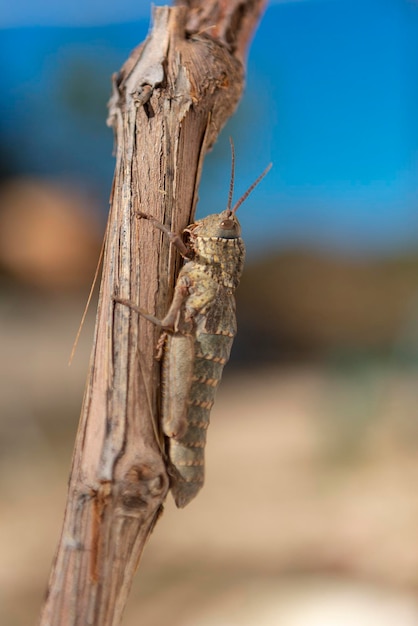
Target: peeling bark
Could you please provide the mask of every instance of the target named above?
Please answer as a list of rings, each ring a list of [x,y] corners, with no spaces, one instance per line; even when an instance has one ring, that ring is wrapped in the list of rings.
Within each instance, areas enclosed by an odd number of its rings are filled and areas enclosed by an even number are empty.
[[[104,626],[119,624],[134,574],[144,546],[161,511],[169,486],[157,425],[160,367],[154,356],[159,330],[126,307],[115,306],[113,296],[132,300],[161,319],[167,311],[180,263],[179,255],[147,220],[138,219],[138,210],[150,213],[174,231],[179,231],[192,221],[197,200],[197,191],[204,157],[239,101],[244,83],[243,55],[263,6],[263,0],[226,1],[191,0],[173,8],[163,7],[154,9],[154,25],[146,41],[134,51],[113,81],[113,92],[109,107],[109,123],[115,131],[116,164],[108,223],[94,344],[74,455],[62,535],[51,574],[47,598],[41,616],[41,625],[82,626],[89,624]]]

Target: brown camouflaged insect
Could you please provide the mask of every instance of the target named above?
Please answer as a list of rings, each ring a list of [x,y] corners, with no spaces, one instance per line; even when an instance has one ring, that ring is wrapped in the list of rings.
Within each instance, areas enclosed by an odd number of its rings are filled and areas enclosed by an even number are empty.
[[[172,233],[162,224],[148,214],[139,213],[139,217],[149,220],[167,235],[186,260],[178,276],[171,305],[166,316],[160,320],[149,314],[130,301],[116,298],[117,302],[127,305],[163,329],[163,353],[161,419],[163,433],[167,438],[167,467],[170,478],[170,486],[177,507],[184,507],[194,498],[204,484],[204,451],[211,410],[224,366],[228,361],[236,329],[235,300],[234,293],[241,276],[245,255],[245,248],[238,219],[234,213],[271,168],[271,163],[231,209],[234,183],[235,158],[233,144],[231,139],[232,169],[227,208],[222,213],[210,215],[186,227],[181,236]]]

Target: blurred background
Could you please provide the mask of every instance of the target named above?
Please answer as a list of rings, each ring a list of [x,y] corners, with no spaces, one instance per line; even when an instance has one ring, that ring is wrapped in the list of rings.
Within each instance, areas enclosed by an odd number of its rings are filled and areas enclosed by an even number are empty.
[[[207,454],[207,478],[204,490],[185,511],[176,511],[170,500],[149,544],[129,600],[124,623],[183,626],[352,626],[418,626],[418,419],[418,120],[418,3],[413,0],[271,0],[250,49],[246,92],[239,108],[205,162],[197,217],[225,208],[230,172],[229,134],[234,138],[236,155],[237,199],[271,160],[275,167],[239,211],[248,250],[247,266],[238,295],[239,333],[212,415]],[[112,134],[105,124],[111,76],[148,32],[151,6],[147,0],[91,1],[15,0],[2,8],[0,19],[0,284],[1,406],[0,431],[0,616],[4,626],[22,626],[36,621],[61,526],[70,463],[92,340],[94,309],[90,313],[71,369],[67,362],[96,265],[105,225],[113,171]]]

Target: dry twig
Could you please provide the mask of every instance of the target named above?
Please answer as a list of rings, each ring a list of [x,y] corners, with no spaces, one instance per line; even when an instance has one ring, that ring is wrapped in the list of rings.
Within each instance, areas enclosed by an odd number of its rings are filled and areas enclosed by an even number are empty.
[[[109,119],[115,131],[116,161],[94,343],[84,401],[76,443],[63,529],[41,618],[41,626],[119,625],[134,574],[143,548],[160,512],[168,490],[168,479],[153,425],[153,415],[157,414],[159,366],[154,357],[159,330],[125,307],[114,305],[114,295],[141,303],[142,307],[162,317],[168,308],[180,262],[178,256],[158,230],[136,216],[138,210],[146,211],[175,230],[180,230],[192,221],[203,159],[238,102],[243,88],[245,50],[264,5],[264,0],[184,0],[173,8],[155,8],[153,29],[145,42],[134,51],[114,80]]]

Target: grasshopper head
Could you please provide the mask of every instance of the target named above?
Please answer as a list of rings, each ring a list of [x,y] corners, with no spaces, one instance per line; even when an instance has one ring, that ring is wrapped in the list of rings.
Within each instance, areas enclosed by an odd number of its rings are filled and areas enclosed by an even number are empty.
[[[221,239],[236,239],[240,237],[241,233],[241,228],[238,220],[236,216],[236,211],[271,168],[271,163],[235,204],[231,209],[234,186],[235,158],[235,153],[232,139],[230,139],[232,157],[230,186],[227,207],[224,211],[217,215],[211,215],[204,219],[198,222],[199,226],[196,231],[197,235],[208,237],[213,237]]]
[[[227,209],[219,214],[213,214],[206,217],[189,226],[186,230],[191,234],[198,237],[221,239],[233,239],[241,237],[241,228],[238,220],[231,210]]]
[[[196,250],[197,246],[196,242],[197,238],[223,241],[221,240],[233,240],[241,238],[241,228],[238,220],[236,216],[236,211],[271,168],[271,163],[235,204],[231,209],[234,185],[235,154],[232,139],[230,139],[232,156],[231,176],[229,194],[227,208],[219,214],[212,214],[187,227],[184,232],[185,238],[193,242],[192,247]],[[233,245],[231,241],[228,245]]]
[[[239,222],[234,212],[229,209],[227,209],[218,215],[218,236],[224,238],[235,238],[240,237],[241,233],[241,227]]]

